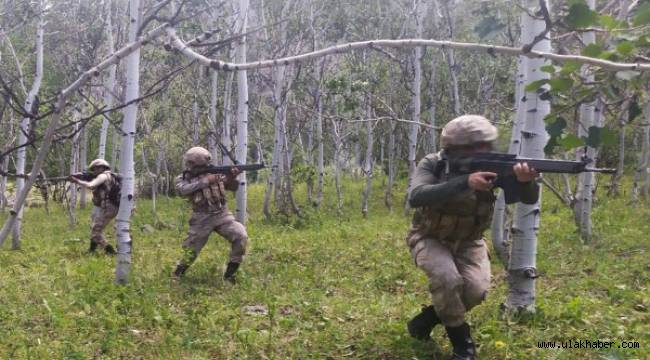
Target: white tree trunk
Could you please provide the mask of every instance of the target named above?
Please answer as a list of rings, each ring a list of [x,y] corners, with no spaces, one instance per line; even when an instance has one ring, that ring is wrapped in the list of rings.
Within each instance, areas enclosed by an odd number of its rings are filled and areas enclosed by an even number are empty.
[[[369,121],[365,121],[366,129],[366,147],[364,168],[363,169],[366,180],[365,188],[362,195],[362,205],[361,210],[364,218],[367,218],[368,212],[368,200],[372,186],[373,168],[374,167],[373,154],[374,139],[373,134],[373,122]],[[370,99],[370,94],[366,94],[365,98],[366,108],[366,119],[372,118],[371,104]]]
[[[114,100],[114,95],[116,78],[117,64],[114,64],[109,67],[108,75],[105,80],[104,91],[104,104],[108,110],[113,107]],[[105,5],[106,12],[105,16],[107,43],[107,51],[109,55],[113,54],[115,50],[114,45],[111,10],[112,6],[112,0],[106,0]],[[102,125],[100,132],[100,138],[98,152],[98,158],[105,159],[106,146],[109,123],[108,119],[105,115],[103,118]],[[112,161],[116,161],[116,156],[113,156]],[[116,163],[111,165],[116,166]]]
[[[232,91],[232,86],[234,79],[234,72],[228,73],[227,79],[225,84],[224,95],[223,118],[221,142],[226,148],[230,150],[232,145],[231,140],[231,113]],[[229,157],[225,156],[223,159],[223,164],[231,164],[231,161]]]
[[[650,100],[645,107],[645,122],[643,125],[643,149],[645,166],[643,170],[643,173],[641,178],[640,193],[643,198],[648,198],[648,194],[650,182]]]
[[[436,55],[434,52],[432,55],[431,67],[430,92],[431,105],[430,112],[430,119],[429,123],[433,127],[429,129],[429,142],[430,140],[429,149],[430,153],[434,153],[437,152],[438,141],[437,137],[436,122],[436,88],[438,85],[436,82],[436,76],[437,68]]]
[[[236,158],[240,164],[246,164],[247,160],[248,138],[248,87],[247,72],[243,70],[237,72],[238,97],[237,108],[237,135]],[[240,223],[245,224],[247,216],[247,194],[246,173],[239,174],[240,185],[236,195],[236,209],[235,216]],[[238,28],[241,34],[245,34],[247,30],[248,12],[248,0],[238,0],[239,8],[239,24]],[[246,62],[246,37],[242,36],[237,46],[236,53],[237,62]]]
[[[592,239],[592,230],[591,213],[593,198],[593,190],[595,175],[593,172],[585,172],[578,175],[577,184],[577,189],[575,197],[574,212],[578,227],[582,238],[585,243],[590,243]],[[595,117],[600,115],[595,102],[580,105],[580,118],[578,128],[578,137],[587,137],[589,128],[595,125],[596,121]],[[596,149],[591,147],[577,149],[576,160],[580,161],[584,157],[592,159],[595,165],[596,157]],[[596,39],[595,32],[591,31],[582,34],[582,40],[585,46],[595,43]],[[586,82],[593,82],[594,78],[593,74],[586,65],[582,67],[582,76]],[[587,4],[591,10],[595,10],[595,0],[587,0]]]
[[[78,134],[79,126],[78,121],[80,117],[79,111],[75,109],[73,118],[75,122],[73,128],[75,132],[75,135],[73,135],[72,141],[70,163],[70,174],[73,174],[77,172],[79,167],[78,165],[79,153],[79,132]],[[76,225],[77,221],[76,213],[77,199],[77,185],[71,182],[69,185],[69,197],[68,201],[70,225]]]
[[[130,231],[130,221],[135,201],[134,192],[135,171],[134,166],[134,143],[135,139],[138,104],[134,102],[125,107],[122,128],[123,137],[121,149],[120,172],[123,177],[119,210],[116,218],[117,240],[117,260],[115,272],[116,283],[121,284],[128,283],[131,264],[132,242]],[[125,104],[139,98],[139,83],[140,49],[137,49],[126,58],[126,79]],[[139,0],[130,0],[129,15],[130,19],[129,26],[129,42],[134,42],[137,38],[137,32],[141,23],[142,6]]]
[[[212,163],[217,165],[219,152],[217,149],[217,123],[216,119],[217,109],[218,87],[218,72],[214,70],[209,70],[211,79],[211,95],[210,99],[209,120],[209,127],[208,146],[209,150],[212,155]]]
[[[392,120],[390,123],[389,135],[388,148],[388,176],[385,195],[385,204],[391,213],[393,209],[393,195],[392,191],[394,183],[395,177],[395,171],[396,143],[396,139],[395,133],[397,129],[397,121]]]
[[[516,206],[512,230],[513,239],[508,272],[509,291],[506,306],[516,311],[534,310],[535,293],[537,233],[539,222],[541,198],[536,204],[530,206],[519,202]],[[540,99],[538,92],[527,92],[525,104],[526,108],[526,118],[523,126],[523,130],[520,155],[524,157],[539,158],[544,158],[544,148],[548,140],[544,119],[550,112],[550,102]],[[548,79],[550,74],[540,71],[540,67],[551,63],[545,60],[537,58],[538,59],[529,59],[527,66],[526,84],[542,79]],[[545,22],[540,19],[528,19],[530,26],[527,30],[531,34],[531,38],[545,30]],[[528,13],[537,13],[538,0],[524,0],[524,12],[522,16],[529,17]],[[535,49],[543,51],[550,51],[552,46],[548,37],[535,45]]]
[[[263,207],[263,212],[267,218],[271,218],[270,203],[274,189],[277,195],[279,188],[279,183],[281,182],[282,164],[281,158],[282,154],[282,149],[284,145],[283,136],[282,118],[284,110],[283,98],[285,71],[287,67],[279,66],[273,72],[274,87],[273,92],[274,114],[274,146],[272,156],[271,170],[267,182],[267,187],[265,193]]]
[[[319,85],[316,91],[316,118],[315,116],[316,124],[316,133],[315,138],[317,149],[316,169],[317,175],[317,182],[316,199],[315,203],[317,207],[322,203],[324,182],[324,155],[323,132],[323,119],[322,114],[323,110],[322,97],[320,86],[320,78],[319,81]]]
[[[43,76],[43,44],[44,28],[45,24],[44,19],[44,7],[41,1],[39,4],[39,21],[37,26],[36,43],[36,64],[35,75],[32,86],[28,94],[24,104],[24,109],[33,113],[38,110],[33,108],[37,96],[39,92]],[[12,249],[20,249],[20,243],[21,229],[23,213],[23,207],[21,207],[13,227],[12,242]],[[26,144],[29,140],[26,135],[30,133],[30,117],[24,117],[20,124],[20,129],[18,132],[18,145]],[[17,151],[16,174],[25,175],[26,155],[27,146],[22,146]],[[25,185],[25,179],[20,177],[16,179],[16,194],[23,192]]]
[[[410,192],[415,171],[417,165],[416,160],[419,125],[421,112],[421,62],[423,54],[423,47],[415,47],[412,60],[414,75],[411,87],[412,95],[412,120],[414,123],[410,125],[408,141],[408,162],[409,166],[408,181],[408,192]],[[421,37],[423,29],[422,20],[419,15],[420,9],[423,6],[421,1],[417,0],[415,13],[416,31],[417,38]],[[405,214],[410,208],[407,196],[404,206]]]
[[[85,168],[88,164],[87,158],[88,148],[88,133],[87,129],[84,124],[79,134],[81,140],[79,154],[79,163],[77,169],[81,169]],[[79,206],[82,210],[86,208],[87,198],[87,191],[85,187],[81,187],[80,191],[79,202]]]
[[[8,203],[6,196],[7,185],[8,177],[4,176],[0,176],[0,213],[3,213]],[[10,110],[6,128],[4,132],[7,140],[7,145],[9,145],[10,139],[13,139],[14,133],[14,124],[13,111]],[[4,172],[8,172],[9,167],[9,163],[12,155],[8,153],[2,160],[0,164],[0,170]]]
[[[503,191],[500,191],[496,202],[491,226],[492,242],[497,256],[502,263],[507,268],[509,264],[510,252],[510,227],[507,221],[508,208],[505,202],[505,195]],[[525,120],[526,110],[525,94],[524,89],[526,81],[526,75],[528,59],[526,57],[520,56],[518,60],[515,90],[516,112],[515,112],[508,153],[513,154],[519,154],[521,146],[522,128]],[[529,17],[522,17],[521,22],[522,33],[521,38],[522,45],[528,43],[532,40],[529,32],[526,31],[530,25],[528,23]]]

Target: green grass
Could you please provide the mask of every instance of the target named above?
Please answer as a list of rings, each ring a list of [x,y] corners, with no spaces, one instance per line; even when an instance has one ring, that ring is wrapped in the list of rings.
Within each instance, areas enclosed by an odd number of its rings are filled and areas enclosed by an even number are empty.
[[[345,209],[342,217],[336,217],[334,189],[328,188],[322,212],[306,209],[306,219],[265,221],[261,212],[263,189],[258,185],[253,186],[249,195],[251,245],[236,287],[220,279],[228,255],[228,244],[215,233],[183,281],[172,280],[170,275],[184,239],[190,211],[183,199],[158,199],[158,220],[153,218],[150,201],[140,200],[132,223],[134,248],[131,282],[128,286],[114,285],[114,258],[87,254],[89,227],[89,209],[79,212],[80,224],[70,227],[65,210],[52,204],[50,216],[41,208],[29,208],[25,214],[22,251],[0,250],[0,359],[314,359],[442,359],[450,350],[442,327],[434,329],[435,342],[423,343],[410,339],[404,323],[429,301],[425,276],[414,266],[403,240],[410,220],[399,208],[390,214],[383,205],[381,180],[376,181],[369,218],[363,219],[360,212],[361,182],[345,181]],[[602,199],[593,213],[599,237],[593,246],[582,246],[576,235],[571,212],[545,192],[538,252],[537,312],[525,323],[500,319],[499,307],[507,292],[503,267],[492,257],[494,284],[487,301],[469,314],[481,359],[647,359],[650,355],[650,279],[650,205],[628,206],[625,199]],[[573,339],[636,340],[642,348],[607,350],[567,349],[560,350],[536,349],[536,342]],[[268,312],[252,313],[248,307],[258,305]],[[395,189],[400,204],[405,189]],[[304,190],[297,192],[304,205]]]

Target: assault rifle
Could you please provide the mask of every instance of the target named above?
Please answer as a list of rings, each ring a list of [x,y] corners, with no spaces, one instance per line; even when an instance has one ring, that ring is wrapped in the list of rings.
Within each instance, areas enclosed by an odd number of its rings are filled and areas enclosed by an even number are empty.
[[[592,160],[585,157],[580,161],[525,158],[518,158],[515,154],[495,153],[481,153],[449,161],[449,165],[450,171],[457,173],[466,174],[479,171],[494,172],[499,176],[493,182],[495,186],[504,189],[506,203],[510,204],[519,201],[518,190],[518,183],[512,167],[518,163],[527,163],[529,167],[540,173],[568,173],[575,174],[586,172],[615,173],[617,169],[605,168],[598,168],[590,167]]]
[[[82,171],[84,172],[75,173],[67,176],[55,177],[51,177],[47,178],[42,176],[42,174],[38,176],[36,181],[41,183],[46,182],[50,182],[69,181],[72,176],[80,180],[89,181],[93,180],[97,176],[92,173],[88,171]],[[6,173],[0,170],[0,175],[10,177],[17,178],[28,179],[29,175],[23,174],[16,174]]]
[[[184,178],[188,176],[194,177],[199,176],[205,174],[222,174],[226,175],[231,174],[232,169],[236,168],[243,172],[246,171],[256,171],[261,169],[266,166],[262,163],[258,164],[231,165],[223,166],[219,166],[209,165],[198,167],[193,168],[189,170],[185,170],[183,173]]]
[[[68,176],[54,177],[43,179],[41,180],[44,181],[51,182],[68,181],[73,177],[80,180],[88,182],[89,181],[91,181],[97,176],[91,172],[87,171],[82,171],[84,172],[80,172],[72,174]]]

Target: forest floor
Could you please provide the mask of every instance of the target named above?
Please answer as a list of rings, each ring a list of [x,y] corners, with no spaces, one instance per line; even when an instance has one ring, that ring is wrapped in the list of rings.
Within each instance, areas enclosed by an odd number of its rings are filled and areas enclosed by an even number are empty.
[[[127,286],[114,285],[115,258],[87,253],[90,209],[79,211],[79,224],[71,227],[65,209],[52,203],[49,216],[42,207],[26,210],[21,251],[0,250],[0,359],[442,359],[451,351],[442,327],[435,328],[432,343],[410,339],[404,324],[429,300],[425,275],[414,266],[403,240],[410,220],[399,206],[391,214],[384,205],[381,178],[375,182],[369,216],[365,220],[360,213],[361,182],[346,181],[344,211],[337,217],[334,191],[328,183],[322,212],[305,209],[305,219],[265,220],[262,211],[263,186],[253,185],[249,193],[250,219],[248,231],[251,238],[250,249],[235,287],[221,280],[228,252],[228,244],[215,233],[186,277],[179,282],[170,276],[188,227],[189,205],[180,198],[159,198],[155,218],[150,200],[139,200],[132,225],[134,250],[131,283]],[[650,203],[632,207],[625,196],[614,200],[601,197],[593,213],[597,238],[591,246],[582,245],[575,231],[572,212],[546,191],[538,249],[537,311],[533,316],[517,321],[501,318],[499,310],[507,291],[504,268],[493,255],[493,286],[486,302],[468,315],[481,359],[649,359],[650,351]],[[538,349],[538,342],[583,341],[583,348]],[[614,341],[613,349],[584,349],[584,340]],[[397,205],[403,200],[404,188],[395,189]],[[114,244],[114,230],[109,230],[109,237]]]

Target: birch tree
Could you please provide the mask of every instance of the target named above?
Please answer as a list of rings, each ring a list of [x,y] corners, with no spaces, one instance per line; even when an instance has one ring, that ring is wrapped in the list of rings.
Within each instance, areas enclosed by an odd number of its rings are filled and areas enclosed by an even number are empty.
[[[248,84],[247,73],[245,70],[237,71],[238,98],[237,105],[237,134],[236,157],[237,161],[241,164],[247,163],[248,135]],[[249,5],[248,0],[237,0],[239,14],[237,28],[242,35],[238,43],[236,50],[236,58],[238,62],[242,63],[246,62],[246,36],[243,35],[247,30],[248,15]],[[239,174],[239,179],[240,185],[236,195],[236,211],[235,215],[238,221],[245,225],[247,216],[247,194],[246,173]]]
[[[534,309],[535,295],[537,232],[539,228],[541,199],[536,204],[532,205],[517,203],[515,209],[512,230],[512,245],[508,270],[508,282],[509,286],[506,306],[510,309],[517,311],[521,310],[525,311]],[[550,102],[541,98],[539,93],[535,91],[527,91],[525,95],[525,120],[523,124],[520,157],[545,158],[544,148],[548,140],[544,119],[550,112]],[[526,38],[533,38],[547,30],[545,20],[536,18],[530,18],[530,14],[540,13],[539,2],[535,0],[524,0],[522,4],[524,9],[521,22],[526,26],[521,29]],[[542,79],[550,79],[549,74],[541,71],[541,67],[551,63],[544,59],[530,58],[526,66],[526,85]],[[545,37],[535,44],[533,48],[546,52],[551,52],[550,32]],[[543,0],[542,4],[549,3]]]
[[[134,165],[134,147],[138,106],[134,100],[139,97],[140,69],[140,49],[138,48],[126,57],[126,87],[124,103],[130,104],[124,108],[124,118],[122,126],[122,132],[123,136],[121,149],[120,172],[123,176],[119,210],[116,219],[117,247],[117,260],[115,272],[117,283],[124,284],[128,282],[131,264],[132,241],[130,231],[130,222],[135,200],[134,195],[135,172]],[[129,7],[129,42],[136,42],[141,22],[142,10],[140,0],[130,0]]]
[[[31,117],[38,111],[37,106],[37,98],[43,77],[43,62],[44,32],[45,23],[43,3],[39,1],[38,8],[38,21],[36,37],[36,65],[35,74],[31,88],[25,100],[24,107],[30,114],[30,116],[24,117],[21,122],[18,133],[18,144],[22,146],[18,149],[17,153],[16,174],[25,175],[26,155],[27,147],[23,145],[28,142],[27,134],[30,133]],[[23,213],[22,206],[17,215],[16,221],[13,227],[12,242],[12,249],[20,249],[20,244],[21,228]],[[25,179],[19,176],[16,180],[16,194],[23,192],[25,189]],[[2,239],[0,239],[0,244],[2,243]]]
[[[109,67],[108,74],[105,79],[104,90],[104,105],[108,108],[113,108],[117,68],[117,64],[114,64]],[[114,44],[111,8],[112,10],[112,0],[105,0],[104,6],[105,10],[106,35],[107,51],[109,56],[114,53],[115,49]],[[105,159],[106,144],[109,125],[108,114],[103,117],[100,133],[98,152],[98,158]],[[116,155],[114,155],[110,161],[116,161]],[[118,164],[114,163],[111,165],[115,166]],[[113,147],[117,144],[114,142]]]

